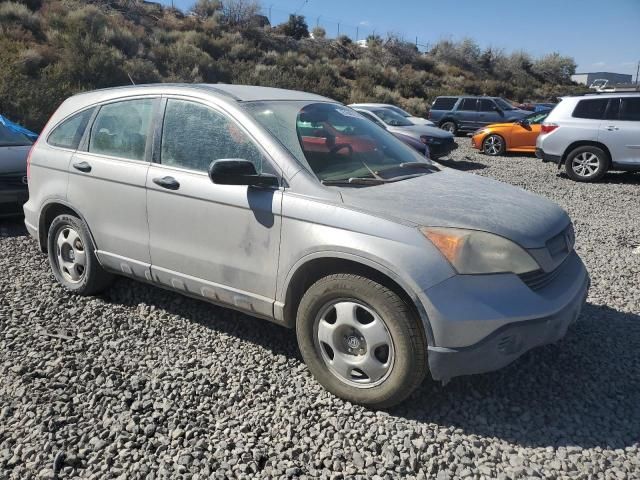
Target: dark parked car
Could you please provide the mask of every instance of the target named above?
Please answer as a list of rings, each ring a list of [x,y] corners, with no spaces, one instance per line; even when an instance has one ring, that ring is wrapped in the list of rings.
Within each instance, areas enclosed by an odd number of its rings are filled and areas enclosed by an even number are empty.
[[[531,112],[513,107],[510,103],[499,97],[448,96],[446,97],[437,97],[433,104],[428,118],[441,128],[454,134],[473,132],[480,128],[490,124],[514,122],[528,116]]]
[[[445,156],[458,147],[453,135],[438,128],[426,125],[415,125],[406,118],[387,108],[365,107],[356,107],[354,109],[364,116],[392,134],[397,138],[429,158],[437,159]]]
[[[27,177],[27,158],[33,141],[26,135],[14,130],[0,121],[0,217],[18,215],[22,213],[22,205],[28,200]]]

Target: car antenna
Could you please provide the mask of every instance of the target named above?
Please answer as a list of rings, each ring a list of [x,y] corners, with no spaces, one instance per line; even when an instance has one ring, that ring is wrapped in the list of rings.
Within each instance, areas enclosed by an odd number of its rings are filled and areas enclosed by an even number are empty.
[[[127,71],[127,75],[128,77],[131,82],[131,84],[135,86],[136,85],[131,76]]]

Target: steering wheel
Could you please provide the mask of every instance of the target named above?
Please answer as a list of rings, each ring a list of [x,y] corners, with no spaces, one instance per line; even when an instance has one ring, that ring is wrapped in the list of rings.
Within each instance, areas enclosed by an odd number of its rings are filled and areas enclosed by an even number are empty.
[[[349,153],[348,155],[351,156],[353,155],[353,147],[349,144],[338,144],[331,148],[329,152],[330,154],[334,154],[343,149],[348,149]]]

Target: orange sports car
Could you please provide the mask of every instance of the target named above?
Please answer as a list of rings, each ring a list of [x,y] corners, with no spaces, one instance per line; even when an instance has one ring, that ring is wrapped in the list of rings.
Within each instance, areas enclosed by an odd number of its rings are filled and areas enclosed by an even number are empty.
[[[503,123],[491,124],[476,131],[473,135],[471,140],[471,144],[473,148],[479,149],[486,154],[493,156],[504,154],[506,152],[516,152],[535,153],[536,140],[541,131],[541,124],[547,116],[549,111],[534,113],[515,123]]]

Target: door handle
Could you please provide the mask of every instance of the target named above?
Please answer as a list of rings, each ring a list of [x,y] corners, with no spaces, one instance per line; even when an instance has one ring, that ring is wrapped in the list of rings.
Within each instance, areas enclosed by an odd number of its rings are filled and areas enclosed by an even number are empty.
[[[90,172],[92,168],[90,164],[85,161],[81,161],[83,162],[78,162],[73,164],[73,167],[78,170],[86,173]]]
[[[166,176],[164,177],[159,177],[153,178],[153,182],[162,187],[171,190],[178,190],[180,187],[180,183],[174,178],[170,176]]]
[[[615,126],[614,126],[610,125],[612,126],[608,126],[605,128],[609,131],[619,130],[619,127]]]

